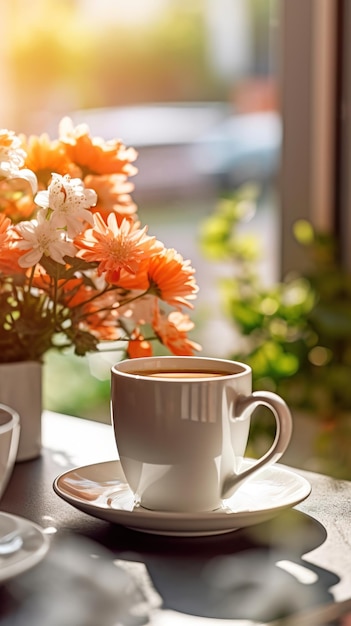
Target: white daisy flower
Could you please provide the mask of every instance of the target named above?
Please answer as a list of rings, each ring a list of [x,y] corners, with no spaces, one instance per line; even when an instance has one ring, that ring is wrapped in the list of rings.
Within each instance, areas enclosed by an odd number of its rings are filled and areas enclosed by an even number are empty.
[[[63,176],[54,173],[52,176],[52,181],[46,191],[40,191],[35,198],[35,203],[44,208],[51,209],[52,212],[50,220],[56,228],[66,229],[68,237],[73,238],[82,231],[84,222],[93,225],[93,215],[89,209],[95,205],[97,201],[97,195],[95,191],[91,189],[86,189],[83,182],[79,179],[73,179],[68,175]]]
[[[41,260],[43,255],[47,256],[61,264],[65,264],[64,258],[66,255],[71,257],[75,256],[77,250],[73,243],[66,240],[65,233],[61,230],[57,229],[51,220],[46,219],[47,211],[38,211],[37,220],[28,221],[24,221],[18,224],[15,229],[22,239],[16,242],[17,248],[29,251],[21,257],[18,262],[21,267],[26,268],[32,267]]]

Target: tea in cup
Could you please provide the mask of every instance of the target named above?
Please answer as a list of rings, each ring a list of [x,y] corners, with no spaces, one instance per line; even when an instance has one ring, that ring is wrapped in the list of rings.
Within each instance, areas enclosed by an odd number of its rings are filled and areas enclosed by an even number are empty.
[[[279,395],[265,391],[252,391],[252,370],[247,364],[217,358],[172,356],[168,357],[148,357],[122,361],[113,366],[111,372],[111,413],[119,459],[127,481],[135,497],[135,501],[145,508],[160,511],[187,512],[191,513],[211,511],[219,508],[224,500],[232,496],[242,483],[261,469],[278,461],[288,446],[292,430],[292,418],[288,407]],[[264,405],[272,411],[276,421],[276,435],[269,450],[259,459],[242,468],[249,435],[251,414],[258,405]]]
[[[18,414],[15,410],[8,406],[0,403],[0,498],[1,498],[6,488],[12,473],[16,459],[19,441],[20,427],[20,419]]]

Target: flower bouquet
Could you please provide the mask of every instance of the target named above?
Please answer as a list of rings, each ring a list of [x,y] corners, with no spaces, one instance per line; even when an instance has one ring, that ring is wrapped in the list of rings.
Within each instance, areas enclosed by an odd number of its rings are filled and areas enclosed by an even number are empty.
[[[74,126],[68,117],[60,122],[58,139],[52,140],[47,135],[24,137],[7,130],[0,130],[0,363],[31,361],[42,362],[46,352],[54,348],[63,351],[71,347],[78,356],[94,351],[120,348],[128,358],[152,355],[154,341],[158,341],[176,355],[190,355],[201,347],[187,337],[194,324],[182,308],[192,308],[198,289],[191,264],[174,249],[168,249],[154,237],[147,234],[147,226],[142,227],[137,216],[137,208],[130,195],[134,187],[128,179],[138,171],[133,164],[137,155],[134,149],[128,148],[119,140],[104,141],[91,135],[86,125]]]

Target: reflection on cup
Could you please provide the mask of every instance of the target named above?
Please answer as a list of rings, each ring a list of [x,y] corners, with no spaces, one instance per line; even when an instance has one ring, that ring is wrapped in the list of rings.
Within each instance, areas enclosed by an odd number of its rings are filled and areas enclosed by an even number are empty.
[[[223,499],[230,498],[242,483],[262,468],[279,460],[289,444],[292,428],[291,414],[285,403],[278,395],[268,392],[252,392],[252,375],[250,367],[242,363],[220,359],[200,357],[149,357],[124,361],[117,364],[111,369],[111,410],[117,448],[124,473],[136,499],[143,507],[160,511],[193,512],[210,511],[220,507]],[[241,468],[248,441],[251,414],[259,404],[270,408],[276,420],[276,435],[269,451],[246,470]]]

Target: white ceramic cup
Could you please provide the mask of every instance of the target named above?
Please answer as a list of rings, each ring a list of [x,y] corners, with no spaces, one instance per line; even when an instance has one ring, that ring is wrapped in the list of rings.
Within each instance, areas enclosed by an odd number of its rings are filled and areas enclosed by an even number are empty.
[[[199,357],[149,357],[122,361],[113,366],[111,372],[111,413],[118,453],[124,474],[137,502],[146,508],[160,511],[193,512],[210,511],[219,508],[224,500],[230,497],[242,483],[263,467],[277,462],[288,446],[292,430],[291,414],[285,402],[278,395],[263,391],[252,393],[252,369],[245,364],[222,359]],[[259,404],[271,408],[276,420],[276,435],[271,447],[261,458],[247,468],[242,467],[249,434],[251,413]]]
[[[0,498],[1,498],[6,488],[12,473],[16,459],[19,441],[20,427],[20,421],[19,414],[12,408],[4,404],[0,404]]]

